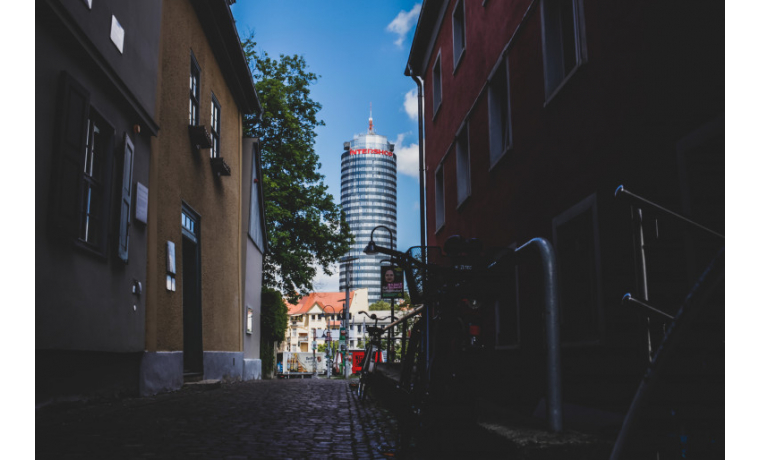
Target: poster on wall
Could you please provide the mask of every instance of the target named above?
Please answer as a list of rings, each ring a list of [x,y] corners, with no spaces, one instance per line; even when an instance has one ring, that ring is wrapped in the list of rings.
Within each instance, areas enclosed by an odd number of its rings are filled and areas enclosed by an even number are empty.
[[[380,268],[381,284],[381,299],[404,299],[404,292],[403,269],[397,266],[384,266]]]

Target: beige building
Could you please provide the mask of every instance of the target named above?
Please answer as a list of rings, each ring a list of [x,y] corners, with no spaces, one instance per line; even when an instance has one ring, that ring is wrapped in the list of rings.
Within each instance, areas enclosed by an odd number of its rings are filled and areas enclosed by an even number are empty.
[[[203,379],[238,379],[250,375],[259,353],[252,337],[259,326],[260,278],[258,284],[259,296],[246,294],[246,281],[260,276],[261,240],[255,252],[248,249],[249,228],[248,211],[261,212],[261,207],[251,208],[251,177],[257,163],[256,142],[243,140],[243,120],[245,114],[262,113],[228,3],[224,0],[202,1],[177,0],[164,3],[162,8],[158,99],[155,112],[161,132],[152,141],[148,227],[148,251],[146,329],[146,353],[141,370],[141,393],[148,394],[179,387],[185,381]],[[263,217],[254,223],[263,234]],[[251,258],[259,268],[250,267]],[[262,181],[253,181],[258,188]]]
[[[301,298],[297,305],[288,304],[290,319],[286,333],[286,342],[280,346],[281,351],[312,351],[311,345],[316,334],[317,345],[325,343],[328,330],[333,341],[339,341],[340,322],[340,316],[343,312],[343,308],[345,301],[345,292],[325,292],[321,293],[312,293]],[[368,288],[351,291],[349,297],[349,316],[351,322],[356,319],[361,311],[368,311]]]

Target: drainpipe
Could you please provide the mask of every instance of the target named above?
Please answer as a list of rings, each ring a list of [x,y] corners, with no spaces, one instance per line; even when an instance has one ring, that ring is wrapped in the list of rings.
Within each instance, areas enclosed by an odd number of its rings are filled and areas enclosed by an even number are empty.
[[[413,76],[410,65],[406,70],[417,85],[418,95],[418,135],[419,157],[419,180],[420,188],[419,192],[420,206],[420,245],[424,247],[426,244],[426,227],[425,222],[426,216],[425,211],[426,207],[425,202],[425,173],[426,167],[425,163],[424,132],[423,126],[424,114],[424,82],[421,77]]]
[[[515,254],[519,255],[520,251],[532,246],[538,250],[542,261],[544,278],[545,317],[546,325],[547,353],[547,416],[551,431],[558,432],[563,430],[562,411],[560,347],[558,271],[555,252],[550,242],[543,238],[534,238],[515,250]]]
[[[425,162],[424,113],[424,80],[419,76],[414,75],[411,66],[407,63],[406,75],[410,76],[416,83],[418,92],[418,135],[419,157],[419,176],[420,222],[420,244],[422,247],[421,255],[423,264],[427,262],[425,249],[426,243],[426,225],[425,176],[426,167]],[[431,316],[430,309],[426,308],[423,313],[425,316],[425,330],[423,334],[422,346],[424,351],[426,365],[426,369],[430,369],[429,355],[429,339]]]

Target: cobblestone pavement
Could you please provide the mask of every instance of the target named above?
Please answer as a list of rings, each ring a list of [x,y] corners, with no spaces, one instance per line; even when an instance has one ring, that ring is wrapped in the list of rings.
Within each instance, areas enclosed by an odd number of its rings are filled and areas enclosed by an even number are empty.
[[[386,458],[387,446],[393,446],[398,426],[394,416],[370,400],[359,403],[347,380],[305,379],[253,381],[224,384],[218,389],[202,391],[184,389],[180,391],[149,397],[97,403],[61,405],[38,410],[36,414],[36,458],[77,458],[116,459],[169,458],[173,459],[202,458],[240,459],[253,458],[306,458],[361,459]]]

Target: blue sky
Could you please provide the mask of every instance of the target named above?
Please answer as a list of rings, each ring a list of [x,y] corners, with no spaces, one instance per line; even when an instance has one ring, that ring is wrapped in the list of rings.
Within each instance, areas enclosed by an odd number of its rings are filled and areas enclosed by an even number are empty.
[[[412,0],[378,1],[348,0],[240,0],[231,7],[240,36],[245,38],[252,30],[259,48],[275,58],[281,55],[303,55],[311,71],[321,77],[312,88],[312,98],[323,106],[319,116],[326,124],[317,130],[316,149],[322,165],[321,172],[336,202],[340,202],[340,155],[343,150],[343,142],[368,129],[370,102],[376,132],[395,142],[399,168],[398,177],[398,240],[401,250],[419,244],[419,207],[417,110],[416,85],[404,72],[421,2]],[[315,284],[315,290],[338,291],[337,275],[330,278],[320,274]]]

